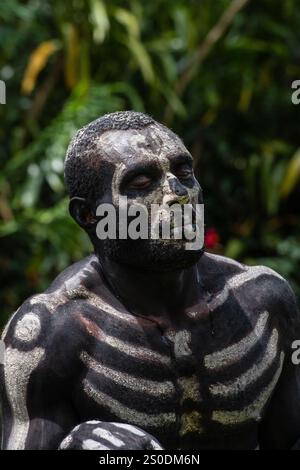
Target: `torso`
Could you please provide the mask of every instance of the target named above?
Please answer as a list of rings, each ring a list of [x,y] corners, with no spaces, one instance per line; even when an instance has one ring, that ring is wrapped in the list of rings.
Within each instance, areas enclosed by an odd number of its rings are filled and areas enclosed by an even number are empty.
[[[69,310],[73,330],[83,335],[81,346],[76,352],[79,370],[72,396],[81,421],[96,420],[129,423],[137,426],[154,435],[166,449],[254,449],[257,445],[258,426],[281,371],[283,356],[279,327],[258,292],[255,279],[271,275],[267,270],[261,272],[255,268],[247,268],[229,261],[216,260],[212,255],[205,255],[201,261],[205,290],[207,294],[205,303],[189,309],[178,324],[165,324],[161,329],[152,319],[140,318],[127,311],[105,286],[100,289],[93,289],[99,275],[95,257],[89,257],[76,274],[71,271],[58,279],[49,292],[53,299],[62,288],[70,301],[61,306],[67,316]]]
[[[105,288],[96,294],[89,294],[89,298],[77,300],[78,313],[76,320],[87,336],[86,347],[79,353],[82,366],[81,376],[74,393],[75,406],[80,412],[82,421],[93,419],[134,424],[153,434],[166,448],[255,448],[257,444],[257,430],[266,404],[277,382],[283,359],[277,329],[267,309],[252,295],[256,289],[249,287],[259,273],[238,271],[238,264],[227,267],[229,273],[217,278],[209,259],[204,269],[208,304],[207,311],[203,305],[192,308],[179,325],[166,325],[164,333],[153,321],[136,317],[126,310]],[[76,296],[77,275],[66,282],[67,290]],[[244,293],[247,285],[250,293]],[[85,267],[86,274],[91,268]]]

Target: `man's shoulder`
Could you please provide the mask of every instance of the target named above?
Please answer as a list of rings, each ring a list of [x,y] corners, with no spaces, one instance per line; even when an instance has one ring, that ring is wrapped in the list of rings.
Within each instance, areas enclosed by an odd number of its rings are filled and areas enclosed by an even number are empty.
[[[45,292],[34,295],[27,299],[17,310],[11,317],[3,331],[2,336],[6,344],[12,346],[22,344],[29,347],[34,347],[35,343],[38,344],[53,341],[54,336],[58,337],[63,333],[66,335],[73,323],[72,318],[74,318],[78,309],[78,300],[84,300],[89,296],[95,285],[101,286],[101,279],[98,262],[96,257],[92,255],[87,257],[80,261],[73,264],[60,273]]]
[[[199,263],[200,269],[209,275],[217,277],[218,276],[225,276],[229,277],[242,272],[248,268],[247,266],[237,261],[227,257],[221,255],[205,252],[201,258]]]
[[[54,280],[44,294],[50,296],[55,295],[59,295],[63,296],[67,299],[71,299],[76,297],[76,290],[80,296],[80,294],[84,289],[90,291],[97,287],[101,286],[103,279],[101,273],[101,268],[98,259],[95,255],[90,255],[64,269]]]
[[[213,303],[217,308],[222,306],[229,298],[239,299],[244,305],[248,305],[250,309],[263,310],[267,310],[273,319],[279,326],[282,333],[289,335],[300,328],[300,316],[295,295],[288,281],[274,270],[266,266],[258,265],[250,266],[223,256],[212,254],[206,254],[203,265],[209,279],[210,286],[216,285],[215,295]]]
[[[247,284],[247,287],[252,288],[260,288],[264,290],[269,285],[270,287],[275,285],[278,290],[275,294],[281,294],[282,291],[287,291],[291,294],[291,289],[287,280],[274,270],[266,266],[260,265],[247,265],[227,257],[210,253],[204,253],[202,266],[200,264],[200,269],[204,270],[205,274],[215,281],[215,282],[219,280],[225,285],[231,286],[232,288],[237,287],[237,288]]]

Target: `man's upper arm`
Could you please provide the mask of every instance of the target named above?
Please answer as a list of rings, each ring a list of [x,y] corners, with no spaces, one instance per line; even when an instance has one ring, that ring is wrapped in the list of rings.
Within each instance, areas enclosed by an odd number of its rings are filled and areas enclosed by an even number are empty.
[[[293,348],[293,344],[296,340],[300,340],[300,316],[295,295],[287,282],[283,280],[279,282],[277,278],[274,282],[274,288],[271,292],[272,315],[275,316],[274,320],[278,325],[282,347],[285,354],[284,366],[280,377],[266,411],[262,422],[260,426],[259,434],[260,448],[265,449],[290,449],[296,446],[300,446],[300,366],[292,359],[296,356]]]
[[[58,372],[55,366],[55,356],[60,353],[53,342],[55,325],[53,315],[46,305],[27,300],[13,316],[5,330],[2,338],[5,344],[5,354],[1,382],[2,430],[2,449],[55,449],[77,421],[68,394],[70,378],[63,372],[63,368]]]

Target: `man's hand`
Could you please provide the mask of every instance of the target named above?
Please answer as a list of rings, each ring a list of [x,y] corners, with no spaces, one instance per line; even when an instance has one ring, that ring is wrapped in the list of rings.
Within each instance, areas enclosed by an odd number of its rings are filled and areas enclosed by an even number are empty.
[[[159,450],[163,449],[159,442],[151,435],[136,426],[120,423],[114,423],[98,421],[88,421],[75,427],[65,439],[61,442],[59,450],[113,450]]]

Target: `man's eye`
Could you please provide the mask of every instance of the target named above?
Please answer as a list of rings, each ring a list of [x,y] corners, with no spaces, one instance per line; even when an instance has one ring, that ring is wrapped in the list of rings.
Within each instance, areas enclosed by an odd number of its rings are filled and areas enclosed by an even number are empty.
[[[182,179],[187,179],[192,177],[193,175],[193,171],[190,167],[185,165],[185,166],[180,167],[175,170],[174,172],[177,178]]]
[[[129,189],[144,189],[150,186],[152,182],[152,179],[148,176],[144,175],[140,175],[138,176],[137,176],[130,181],[127,187]]]

